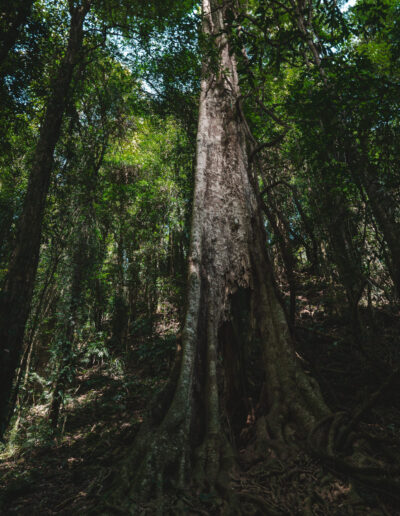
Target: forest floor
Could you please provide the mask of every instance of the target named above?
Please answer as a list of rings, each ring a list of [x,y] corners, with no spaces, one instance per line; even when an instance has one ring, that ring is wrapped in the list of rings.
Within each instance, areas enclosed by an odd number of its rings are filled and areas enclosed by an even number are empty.
[[[61,420],[61,431],[55,436],[50,433],[46,417],[47,405],[37,405],[24,422],[23,435],[14,446],[5,449],[0,458],[0,515],[41,515],[108,514],[97,508],[103,492],[110,484],[120,459],[126,455],[152,396],[164,384],[171,355],[171,332],[157,337],[149,346],[142,345],[135,359],[128,368],[115,361],[113,367],[99,364],[79,372]],[[327,314],[318,306],[319,292],[311,287],[298,298],[299,308],[296,333],[297,350],[306,368],[319,382],[328,403],[334,411],[344,410],[351,413],[381,387],[388,372],[400,363],[400,315],[383,308],[364,315],[365,320],[383,330],[376,339],[360,350],[352,346],[342,316]],[[400,515],[400,509],[395,502],[353,481],[344,474],[333,473],[321,465],[320,461],[301,451],[285,456],[272,453],[267,462],[250,462],[248,450],[238,450],[240,467],[232,473],[232,487],[241,500],[242,514],[279,515]],[[400,389],[390,388],[363,415],[359,428],[374,437],[376,444],[383,441],[398,454],[400,446]],[[187,514],[221,514],[220,501],[201,493],[187,499]],[[156,514],[156,508],[149,505],[143,514]],[[160,360],[165,364],[160,369]]]

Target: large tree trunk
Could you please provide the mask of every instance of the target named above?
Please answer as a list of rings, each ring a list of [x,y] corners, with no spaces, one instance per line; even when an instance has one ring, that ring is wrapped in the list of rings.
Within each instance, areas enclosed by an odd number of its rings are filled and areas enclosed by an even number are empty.
[[[29,312],[38,262],[44,211],[53,163],[54,150],[59,138],[63,115],[66,105],[74,69],[80,54],[83,38],[83,23],[90,6],[90,0],[86,0],[81,6],[71,8],[71,18],[68,45],[53,86],[41,128],[39,139],[36,149],[20,222],[17,243],[12,256],[4,289],[0,299],[0,438],[2,438],[10,409],[9,403],[15,371],[21,355],[24,331]]]
[[[198,488],[212,491],[217,485],[221,490],[227,487],[227,471],[232,455],[232,435],[228,436],[227,427],[238,429],[245,426],[250,409],[243,400],[247,400],[246,367],[251,367],[245,356],[258,351],[260,341],[265,384],[258,394],[265,410],[262,427],[271,439],[284,439],[293,429],[303,436],[311,430],[319,419],[329,414],[317,387],[303,372],[297,363],[285,314],[275,292],[272,274],[268,260],[260,206],[248,170],[245,125],[238,111],[239,88],[235,60],[223,31],[226,7],[217,0],[203,0],[203,30],[217,48],[218,63],[206,62],[201,88],[197,145],[197,157],[189,266],[188,304],[183,335],[183,350],[177,382],[171,382],[154,407],[138,434],[131,456],[127,459],[117,486],[110,494],[109,503],[119,505],[124,500],[126,513],[135,513],[137,500],[149,497],[151,493],[160,495],[167,480],[176,488],[183,489],[190,479]],[[253,343],[254,349],[246,350],[246,342]],[[242,322],[248,331],[237,331]],[[247,334],[254,327],[254,340]],[[247,313],[248,321],[239,320]],[[232,416],[233,408],[236,413],[235,421]]]

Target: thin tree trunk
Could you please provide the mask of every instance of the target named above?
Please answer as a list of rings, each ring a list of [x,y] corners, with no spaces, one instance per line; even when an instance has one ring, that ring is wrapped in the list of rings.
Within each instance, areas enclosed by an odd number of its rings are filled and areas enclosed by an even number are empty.
[[[295,273],[296,263],[290,243],[283,230],[280,226],[278,220],[279,215],[278,215],[269,207],[267,198],[267,202],[262,202],[262,207],[277,239],[283,262],[287,281],[288,283],[290,296],[289,311],[289,319],[292,329],[294,329],[296,310],[296,280]]]
[[[290,185],[295,205],[300,216],[305,230],[309,238],[311,245],[311,249],[309,249],[309,245],[305,244],[307,256],[308,259],[311,264],[312,271],[317,271],[319,264],[319,255],[318,246],[312,222],[306,213],[305,213],[300,200],[297,189],[294,185]]]
[[[124,227],[122,221],[119,230],[117,248],[117,261],[116,265],[117,269],[117,283],[115,289],[114,302],[111,326],[111,342],[113,350],[118,353],[123,351],[126,342],[128,323],[128,306],[125,292],[126,276],[124,268],[125,242],[124,243],[123,233]]]
[[[25,326],[29,313],[39,256],[43,217],[53,163],[54,150],[59,138],[63,116],[69,93],[73,72],[81,51],[83,38],[83,23],[90,6],[89,0],[81,6],[72,8],[68,46],[54,82],[41,128],[39,139],[35,152],[17,238],[17,243],[12,256],[4,289],[0,301],[0,439],[4,433],[9,411],[13,408],[9,404],[15,372],[21,353]]]
[[[79,234],[75,249],[72,254],[71,284],[69,305],[65,316],[66,326],[64,332],[63,339],[59,355],[59,373],[55,383],[52,400],[49,411],[49,418],[53,428],[57,427],[59,418],[60,410],[62,406],[64,394],[69,383],[69,376],[74,360],[73,356],[75,347],[76,331],[78,329],[80,320],[79,313],[82,306],[82,295],[86,279],[85,275],[88,271],[89,252],[88,245],[88,232],[85,224],[78,230]]]
[[[10,405],[14,407],[19,396],[19,390],[23,376],[25,383],[29,370],[29,366],[36,334],[39,326],[39,321],[45,312],[48,291],[59,262],[60,254],[53,256],[53,260],[47,271],[43,286],[39,296],[34,315],[32,319],[32,324],[30,329],[26,336],[26,343],[21,362],[16,374],[16,378],[10,401]],[[11,410],[8,415],[9,420],[7,422],[6,427],[9,424],[12,416]],[[21,409],[21,399],[19,405]]]
[[[356,178],[356,181],[362,189],[364,187],[367,194],[372,213],[381,231],[387,245],[388,253],[387,266],[394,285],[396,298],[400,300],[400,225],[396,222],[395,217],[390,215],[384,202],[382,202],[382,195],[375,181],[378,176],[374,170],[370,170],[369,164],[365,164],[362,168],[363,172],[360,173],[361,181]]]

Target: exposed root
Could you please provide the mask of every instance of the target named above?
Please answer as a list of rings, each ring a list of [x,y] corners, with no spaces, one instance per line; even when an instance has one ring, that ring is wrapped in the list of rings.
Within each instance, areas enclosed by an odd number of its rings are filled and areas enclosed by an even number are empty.
[[[373,407],[373,406],[379,399],[389,388],[398,377],[400,372],[399,370],[395,370],[383,383],[379,389],[375,392],[356,410],[354,415],[346,426],[344,426],[340,429],[336,438],[335,448],[338,450],[347,449],[350,447],[353,433],[365,413]]]
[[[357,484],[361,484],[367,487],[370,491],[396,502],[400,502],[400,466],[388,466],[370,455],[366,441],[359,438],[354,431],[355,427],[354,423],[361,411],[359,410],[349,423],[343,425],[346,415],[342,413],[333,414],[321,420],[308,435],[308,447],[311,454],[321,460],[323,464],[333,471],[350,478]],[[325,447],[321,436],[318,441],[315,437],[325,427],[327,427],[326,433],[327,437]],[[338,447],[338,436],[341,437],[347,435],[345,442],[347,446],[341,451]],[[349,449],[350,441],[352,445],[351,455],[346,458],[340,453]],[[342,438],[339,443],[343,442]]]
[[[250,502],[252,507],[249,508],[249,512],[245,512],[245,510],[242,506],[241,514],[254,514],[254,505],[259,507],[263,515],[268,516],[282,516],[282,512],[277,510],[266,500],[262,497],[251,493],[246,491],[242,491],[239,495],[240,498],[246,502]]]

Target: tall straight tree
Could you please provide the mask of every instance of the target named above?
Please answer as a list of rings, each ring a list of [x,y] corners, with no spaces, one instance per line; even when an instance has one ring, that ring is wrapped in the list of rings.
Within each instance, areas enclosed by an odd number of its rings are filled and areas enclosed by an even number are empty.
[[[303,436],[309,432],[319,420],[330,414],[316,383],[303,372],[296,358],[284,310],[276,294],[272,272],[268,257],[256,181],[251,180],[247,155],[247,124],[239,109],[240,95],[235,59],[226,36],[227,3],[217,0],[202,0],[203,34],[213,47],[204,60],[198,123],[197,152],[189,263],[187,310],[182,339],[182,355],[175,382],[173,373],[169,386],[155,404],[137,437],[131,456],[126,459],[121,478],[129,480],[112,491],[110,503],[120,504],[122,498],[128,505],[123,509],[134,514],[136,500],[149,497],[153,491],[159,493],[166,482],[182,490],[191,478],[200,489],[209,489],[226,484],[232,445],[232,433],[226,432],[227,428],[239,430],[245,426],[250,409],[246,404],[250,388],[246,375],[255,373],[248,356],[259,355],[265,380],[264,388],[251,396],[258,396],[263,410],[260,419],[260,438],[285,441],[288,428]]]
[[[5,284],[0,301],[0,438],[3,436],[10,409],[9,403],[15,371],[21,355],[25,325],[28,317],[38,263],[44,211],[53,165],[55,147],[60,135],[62,121],[69,95],[73,73],[81,52],[83,40],[83,24],[90,7],[91,0],[83,0],[79,2],[69,0],[70,20],[70,27],[67,47],[54,80],[41,127],[39,138],[35,151],[22,213],[19,223],[19,229],[15,248],[12,255]]]

